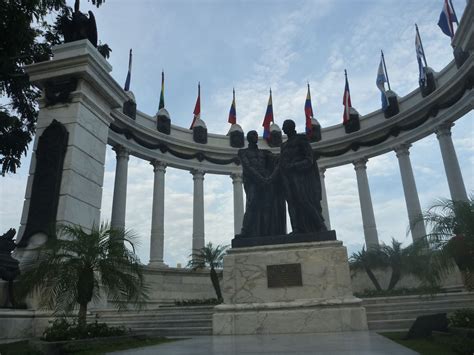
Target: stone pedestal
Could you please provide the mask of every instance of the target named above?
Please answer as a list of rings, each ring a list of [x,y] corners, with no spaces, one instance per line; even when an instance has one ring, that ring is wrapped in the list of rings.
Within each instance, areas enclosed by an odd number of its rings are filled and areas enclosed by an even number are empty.
[[[366,312],[361,300],[353,296],[347,258],[347,252],[341,241],[324,241],[230,249],[228,255],[224,257],[223,288],[224,304],[215,307],[213,318],[213,331],[214,335],[237,334],[260,334],[301,333],[367,330]]]

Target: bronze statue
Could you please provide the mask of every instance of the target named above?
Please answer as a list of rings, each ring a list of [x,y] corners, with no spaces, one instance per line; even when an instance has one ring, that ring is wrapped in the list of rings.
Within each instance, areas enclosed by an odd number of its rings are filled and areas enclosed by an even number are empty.
[[[88,11],[89,16],[87,16],[83,13],[79,11],[79,0],[75,0],[74,11],[71,18],[67,14],[60,19],[59,28],[61,33],[63,34],[65,43],[71,42],[83,39],[88,39],[96,48],[97,46],[98,36],[95,18],[92,12]]]
[[[248,148],[240,149],[238,154],[242,164],[244,188],[246,193],[246,211],[243,219],[242,230],[240,234],[236,235],[236,238],[269,236],[286,234],[286,211],[284,198],[280,186],[280,181],[278,177],[270,178],[276,164],[276,160],[271,152],[264,150],[260,150],[257,145],[258,135],[256,131],[251,131],[247,133]]]
[[[288,210],[293,231],[292,234],[303,233],[309,233],[327,231],[322,215],[321,202],[321,184],[317,165],[313,156],[311,147],[305,135],[297,133],[295,129],[295,122],[291,120],[285,120],[283,124],[283,131],[289,139],[281,145],[280,161],[277,171],[272,175],[276,176],[280,174],[285,198],[288,204]]]
[[[11,256],[12,251],[16,248],[16,243],[12,240],[16,233],[15,229],[11,228],[4,234],[0,238],[0,278],[8,282],[8,290],[6,299],[3,307],[14,306],[15,303],[13,293],[13,281],[20,273],[19,266],[19,262]]]

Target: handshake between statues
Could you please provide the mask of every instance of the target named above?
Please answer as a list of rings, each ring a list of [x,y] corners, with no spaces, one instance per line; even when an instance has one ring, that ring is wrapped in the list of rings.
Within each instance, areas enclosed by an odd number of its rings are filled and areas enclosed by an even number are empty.
[[[251,131],[247,133],[248,147],[239,151],[239,157],[242,163],[244,188],[246,193],[246,209],[243,220],[241,233],[235,238],[277,236],[287,234],[286,221],[286,205],[287,203],[292,229],[292,234],[315,233],[327,230],[322,216],[321,201],[321,186],[317,164],[306,136],[296,133],[294,120],[285,120],[283,126],[283,131],[287,136],[287,141],[282,144],[279,157],[266,150],[260,150],[257,145],[258,135],[256,131]]]

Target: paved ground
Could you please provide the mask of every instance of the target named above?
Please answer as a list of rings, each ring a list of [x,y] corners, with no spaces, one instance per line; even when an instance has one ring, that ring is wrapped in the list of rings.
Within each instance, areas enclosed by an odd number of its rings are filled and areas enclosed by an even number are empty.
[[[127,354],[146,355],[151,354],[178,355],[230,355],[243,354],[247,355],[268,354],[282,355],[287,354],[323,354],[334,355],[339,354],[343,355],[354,354],[373,355],[377,354],[384,355],[395,354],[412,355],[417,353],[373,332],[362,331],[360,332],[301,334],[259,335],[227,336],[200,336],[165,344],[110,353],[111,354]]]

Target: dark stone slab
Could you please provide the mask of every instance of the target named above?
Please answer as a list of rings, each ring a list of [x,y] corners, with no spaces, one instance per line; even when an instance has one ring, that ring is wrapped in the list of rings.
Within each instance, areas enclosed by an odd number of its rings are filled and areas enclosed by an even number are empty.
[[[336,233],[333,229],[329,231],[327,231],[316,233],[308,233],[273,236],[259,237],[238,238],[234,238],[231,243],[232,248],[251,247],[255,246],[272,245],[283,244],[302,243],[309,242],[332,241],[336,240]]]
[[[301,263],[294,263],[293,264],[289,264],[267,265],[267,288],[283,288],[297,286],[303,286],[302,279]]]

